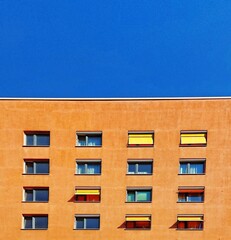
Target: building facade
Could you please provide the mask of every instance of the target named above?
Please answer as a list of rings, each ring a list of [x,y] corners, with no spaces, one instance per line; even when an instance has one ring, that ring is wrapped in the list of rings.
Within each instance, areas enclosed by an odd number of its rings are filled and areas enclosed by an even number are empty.
[[[198,98],[166,99],[161,99],[0,99],[1,116],[0,121],[1,134],[0,151],[1,156],[0,175],[0,217],[1,221],[0,230],[1,239],[34,240],[71,240],[75,239],[98,240],[118,239],[131,240],[149,240],[153,239],[164,240],[231,240],[231,98]]]

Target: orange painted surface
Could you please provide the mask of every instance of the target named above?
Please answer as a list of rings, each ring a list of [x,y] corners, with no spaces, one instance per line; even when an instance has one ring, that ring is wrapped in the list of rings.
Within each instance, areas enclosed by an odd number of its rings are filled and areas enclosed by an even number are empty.
[[[15,240],[71,240],[75,239],[96,240],[154,240],[231,240],[231,104],[231,100],[226,99],[218,100],[178,100],[90,101],[0,100],[0,159],[1,163],[0,168],[0,239]],[[177,192],[179,186],[205,186],[205,203],[177,203]],[[208,130],[207,147],[179,147],[181,130]],[[179,165],[179,158],[206,158],[206,175],[178,175]],[[175,226],[178,214],[204,214],[204,229],[200,231],[192,231],[176,230]],[[45,176],[39,175],[23,175],[23,161],[27,158],[50,158],[50,174]],[[127,159],[154,159],[154,170],[152,175],[148,176],[126,175]],[[75,176],[76,159],[102,159],[102,174],[98,176]],[[101,203],[77,203],[73,201],[76,186],[94,186],[101,187]],[[38,131],[50,131],[50,147],[23,147],[23,134],[25,130]],[[49,203],[23,203],[23,186],[49,187]],[[126,203],[126,187],[152,186],[152,203]],[[154,130],[154,147],[138,147],[128,148],[128,131],[141,131]],[[102,147],[76,147],[76,131],[103,131]],[[49,214],[48,230],[22,230],[22,214],[41,214]],[[125,230],[123,226],[126,214],[142,214],[151,215],[151,230]],[[100,214],[100,230],[74,230],[74,214]]]

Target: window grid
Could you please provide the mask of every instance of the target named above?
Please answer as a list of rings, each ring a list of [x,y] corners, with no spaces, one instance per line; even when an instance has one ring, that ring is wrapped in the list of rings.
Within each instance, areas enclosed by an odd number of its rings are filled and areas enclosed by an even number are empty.
[[[47,160],[30,160],[24,159],[24,174],[49,174],[49,160],[45,159]]]
[[[140,174],[151,175],[153,172],[153,162],[151,161],[128,161],[127,166],[127,174],[133,175],[131,174],[138,174],[136,175]]]
[[[49,200],[49,188],[24,188],[24,201],[27,202],[48,202]]]
[[[43,229],[47,229],[48,227],[48,216],[46,215],[40,215],[36,216],[23,216],[23,229],[39,229],[37,230]]]
[[[94,161],[90,162],[92,161],[87,162],[81,161],[76,161],[76,174],[92,174],[94,175],[101,174],[101,161]]]
[[[96,230],[100,228],[100,217],[98,216],[75,216],[75,229],[78,230]]]
[[[151,202],[152,200],[152,190],[150,189],[136,189],[138,190],[131,189],[127,189],[127,202]]]

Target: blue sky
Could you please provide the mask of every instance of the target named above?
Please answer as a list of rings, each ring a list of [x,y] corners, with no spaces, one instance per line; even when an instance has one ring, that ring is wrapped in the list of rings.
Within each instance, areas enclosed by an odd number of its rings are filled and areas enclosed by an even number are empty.
[[[104,0],[0,0],[0,97],[158,97],[191,96],[226,96],[231,94],[231,0]]]

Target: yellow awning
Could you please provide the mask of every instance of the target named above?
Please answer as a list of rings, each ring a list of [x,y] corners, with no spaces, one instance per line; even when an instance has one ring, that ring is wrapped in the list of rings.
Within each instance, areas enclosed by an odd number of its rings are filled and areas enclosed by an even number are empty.
[[[75,195],[100,195],[100,190],[86,190],[78,189],[75,191]]]
[[[150,221],[150,217],[140,216],[128,216],[127,218],[126,216],[126,221]]]
[[[180,221],[203,221],[202,217],[178,217],[177,220]]]
[[[195,133],[196,134],[190,133],[191,134],[184,133],[186,134],[181,134],[181,144],[206,144],[206,133],[197,133],[199,134]]]
[[[153,134],[129,134],[129,137],[128,144],[153,144]]]

